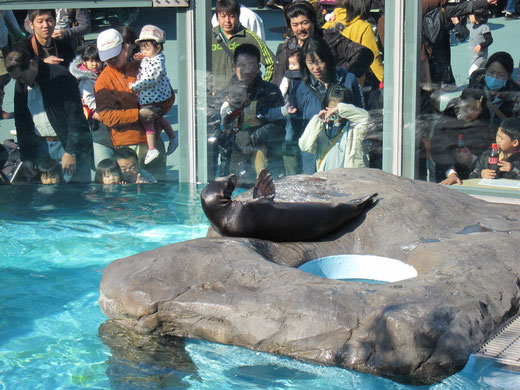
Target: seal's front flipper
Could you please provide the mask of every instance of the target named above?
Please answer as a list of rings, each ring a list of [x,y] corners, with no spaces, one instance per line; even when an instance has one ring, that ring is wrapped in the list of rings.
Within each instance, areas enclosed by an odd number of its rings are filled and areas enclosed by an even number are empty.
[[[258,176],[253,192],[253,199],[259,198],[263,198],[274,199],[275,195],[275,187],[272,178],[272,176],[267,168],[264,168]]]

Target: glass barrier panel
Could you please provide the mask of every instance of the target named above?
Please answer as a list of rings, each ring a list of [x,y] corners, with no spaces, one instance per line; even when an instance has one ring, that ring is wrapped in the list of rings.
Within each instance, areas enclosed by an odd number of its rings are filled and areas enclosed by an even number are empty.
[[[447,2],[444,8],[425,9],[422,18],[422,47],[420,86],[420,110],[416,121],[415,178],[453,186],[469,193],[487,195],[494,193],[498,196],[520,198],[520,177],[515,170],[520,168],[519,147],[513,145],[514,139],[520,136],[520,88],[518,84],[518,66],[520,58],[520,46],[513,44],[511,39],[520,33],[520,23],[508,12],[506,2],[485,2],[477,5],[470,2]],[[492,144],[497,144],[497,150],[491,150]]]
[[[366,28],[366,37],[357,36],[346,25],[346,20],[335,20],[334,4],[274,2],[286,6],[287,22],[280,8],[257,7],[263,2],[245,1],[253,11],[241,8],[240,22],[253,31],[237,34],[226,23],[225,12],[214,20],[212,34],[212,69],[208,110],[208,177],[215,177],[237,172],[240,185],[251,186],[262,168],[268,167],[275,178],[343,167],[382,167],[383,89],[383,45],[378,32],[384,25],[378,21],[383,12],[378,1],[366,10],[358,10],[361,17],[358,24]],[[246,43],[253,44],[253,49],[239,48]],[[260,62],[254,55],[257,48],[260,55]]]

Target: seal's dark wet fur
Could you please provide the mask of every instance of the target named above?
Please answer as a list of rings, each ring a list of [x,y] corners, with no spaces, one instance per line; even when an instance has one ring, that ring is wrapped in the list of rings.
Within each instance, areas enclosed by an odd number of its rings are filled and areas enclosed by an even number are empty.
[[[237,184],[237,178],[234,174],[223,179],[210,182],[203,190],[201,194],[202,207],[207,217],[216,231],[225,236],[254,238],[279,242],[316,240],[332,232],[344,224],[355,218],[375,202],[376,194],[346,203],[333,204],[327,203],[309,202],[291,203],[274,201],[275,188],[271,176],[267,170],[263,170],[258,177],[254,192],[254,200],[244,202],[231,200],[231,195]]]

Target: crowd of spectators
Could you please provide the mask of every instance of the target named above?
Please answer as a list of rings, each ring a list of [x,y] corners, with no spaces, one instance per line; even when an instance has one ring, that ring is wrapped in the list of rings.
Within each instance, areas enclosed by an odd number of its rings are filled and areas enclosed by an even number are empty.
[[[378,12],[373,12],[374,1],[356,0],[339,0],[333,9],[323,8],[317,0],[280,2],[287,29],[284,40],[274,54],[266,43],[262,18],[234,0],[217,0],[211,34],[211,75],[208,107],[211,156],[215,177],[237,172],[241,185],[253,184],[259,171],[268,166],[275,177],[337,168],[379,167],[384,66],[384,1],[377,1]],[[87,9],[29,10],[25,22],[26,38],[7,44],[4,33],[21,31],[10,11],[1,11],[0,40],[5,58],[0,67],[0,116],[7,119],[12,115],[1,110],[3,88],[11,78],[15,80],[14,113],[17,137],[25,178],[45,183],[93,181],[106,184],[166,181],[166,154],[173,152],[179,143],[165,116],[176,99],[166,73],[164,47],[166,36],[160,26],[146,25],[139,35],[129,26],[101,31],[95,44],[84,45],[83,36],[90,28]],[[488,57],[493,40],[486,20],[498,0],[422,0],[421,96],[428,103],[421,105],[421,116],[429,126],[419,126],[426,164],[437,183],[452,184],[484,171],[480,164],[490,145],[496,141],[500,154],[496,177],[520,178],[518,140],[520,109],[520,86],[513,80],[514,60],[507,52],[495,52]],[[457,88],[451,67],[450,30],[460,41],[470,36],[472,60],[468,66],[470,77],[468,87],[441,112],[434,96]],[[505,20],[515,18],[514,1],[507,1]],[[171,141],[167,150],[159,134],[163,128]]]

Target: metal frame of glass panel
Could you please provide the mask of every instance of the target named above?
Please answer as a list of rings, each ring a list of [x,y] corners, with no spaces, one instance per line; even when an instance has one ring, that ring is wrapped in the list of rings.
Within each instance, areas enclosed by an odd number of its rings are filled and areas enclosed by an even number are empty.
[[[68,8],[106,8],[129,7],[152,7],[152,0],[92,0],[70,1],[62,1],[56,0],[44,1],[46,0],[34,1],[24,1],[0,0],[0,10],[20,10],[43,9],[62,8],[65,6]]]

